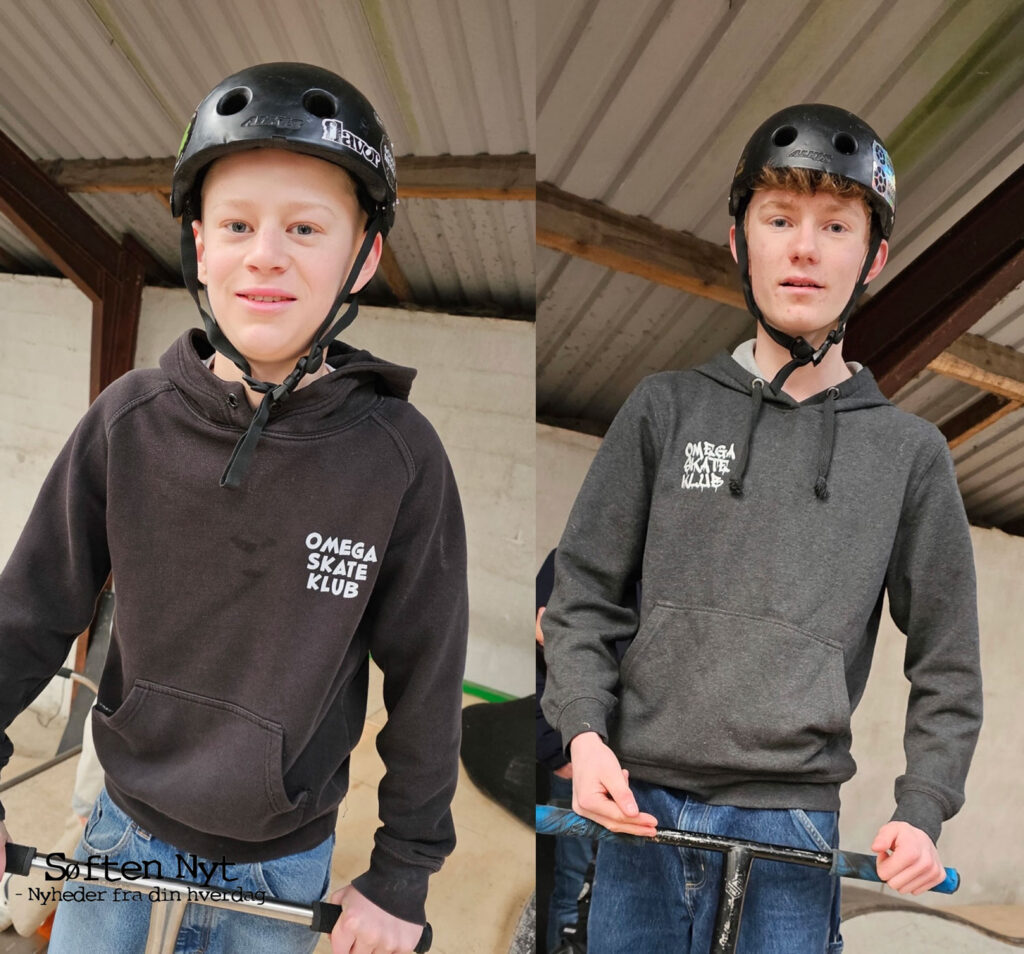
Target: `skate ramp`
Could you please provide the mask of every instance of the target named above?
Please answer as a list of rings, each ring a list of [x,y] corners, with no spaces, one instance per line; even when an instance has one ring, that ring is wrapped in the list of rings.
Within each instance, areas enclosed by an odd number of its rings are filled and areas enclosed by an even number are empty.
[[[1002,954],[1024,950],[1024,906],[976,905],[932,908],[911,900],[871,890],[843,885],[843,935],[846,954],[968,954]]]

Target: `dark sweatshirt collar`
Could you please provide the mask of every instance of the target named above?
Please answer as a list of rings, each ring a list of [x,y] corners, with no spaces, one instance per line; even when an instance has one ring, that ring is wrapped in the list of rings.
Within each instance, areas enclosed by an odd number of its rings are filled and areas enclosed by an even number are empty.
[[[337,428],[339,424],[361,412],[380,395],[388,395],[407,401],[416,371],[375,357],[370,352],[354,348],[341,342],[334,342],[328,352],[327,361],[335,370],[293,393],[271,416],[267,427],[282,426],[293,432],[313,434]],[[214,422],[244,429],[248,427],[253,415],[240,382],[227,382],[216,376],[204,363],[214,351],[202,330],[192,329],[177,339],[160,359],[160,366],[171,382],[198,413]]]

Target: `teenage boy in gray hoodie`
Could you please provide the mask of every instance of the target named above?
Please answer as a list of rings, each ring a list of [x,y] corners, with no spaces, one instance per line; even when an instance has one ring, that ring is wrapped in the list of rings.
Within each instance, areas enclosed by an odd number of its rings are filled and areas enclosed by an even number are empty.
[[[691,371],[656,374],[640,382],[613,422],[579,493],[558,550],[554,591],[543,620],[548,679],[543,706],[572,754],[575,810],[617,831],[652,835],[656,824],[819,850],[838,844],[839,786],[853,775],[850,717],[864,690],[885,594],[894,620],[907,637],[905,669],[911,684],[905,735],[906,773],[895,781],[896,810],[873,841],[879,876],[898,892],[920,894],[944,878],[935,844],[943,822],[957,812],[981,719],[975,579],[969,532],[948,449],[936,427],[889,404],[868,370],[842,359],[842,335],[855,300],[885,265],[896,203],[892,164],[879,137],[857,117],[833,106],[801,105],[778,112],[757,129],[743,152],[730,191],[730,242],[757,327],[756,339]],[[589,929],[591,954],[634,949],[649,954],[704,954],[710,947],[721,861],[719,854],[601,843]],[[797,954],[841,951],[838,879],[802,866],[756,862],[746,896],[740,952]],[[625,597],[642,577],[643,597],[638,613],[628,610]],[[620,665],[610,647],[625,636],[634,638]]]

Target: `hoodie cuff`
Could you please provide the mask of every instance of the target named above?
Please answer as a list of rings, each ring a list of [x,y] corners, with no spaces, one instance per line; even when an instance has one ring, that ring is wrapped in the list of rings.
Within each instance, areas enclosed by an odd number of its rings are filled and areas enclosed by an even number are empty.
[[[591,698],[582,698],[573,701],[564,707],[558,717],[558,730],[562,738],[563,750],[569,759],[569,746],[573,738],[585,732],[597,732],[606,743],[608,742],[605,707],[598,700]]]
[[[430,870],[406,863],[375,848],[372,854],[370,869],[353,880],[352,885],[368,899],[391,915],[405,921],[418,924],[426,924],[425,904]]]
[[[926,793],[915,790],[903,791],[891,820],[906,822],[923,831],[937,844],[945,816],[941,802]]]

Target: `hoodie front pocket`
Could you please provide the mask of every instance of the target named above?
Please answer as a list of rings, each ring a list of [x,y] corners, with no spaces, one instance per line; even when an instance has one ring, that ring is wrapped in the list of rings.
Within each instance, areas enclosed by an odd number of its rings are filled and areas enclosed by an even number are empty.
[[[852,776],[853,762],[848,752],[850,710],[845,680],[843,648],[828,639],[774,621],[723,611],[658,603],[622,662],[619,716],[614,736],[626,761],[681,768],[707,775],[748,778],[834,781]]]
[[[283,727],[236,705],[138,679],[120,707],[111,716],[95,711],[94,738],[105,769],[119,789],[172,819],[205,833],[254,842],[279,836],[297,827],[306,792],[294,801],[286,794],[283,779]]]

